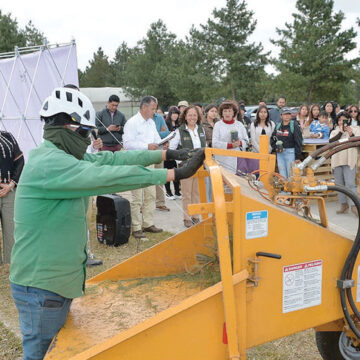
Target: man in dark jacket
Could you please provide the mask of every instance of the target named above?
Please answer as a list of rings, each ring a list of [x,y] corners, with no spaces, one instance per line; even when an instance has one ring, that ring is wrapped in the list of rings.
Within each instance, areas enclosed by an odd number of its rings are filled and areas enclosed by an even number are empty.
[[[123,129],[126,121],[124,114],[117,110],[120,100],[117,95],[111,95],[108,101],[107,106],[96,114],[96,126],[103,143],[101,150],[106,150],[114,152],[119,151],[123,146],[119,144],[122,142]]]

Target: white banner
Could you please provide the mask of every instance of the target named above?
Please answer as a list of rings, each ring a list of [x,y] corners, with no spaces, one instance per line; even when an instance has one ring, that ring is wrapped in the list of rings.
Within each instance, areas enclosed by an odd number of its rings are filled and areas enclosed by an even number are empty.
[[[78,71],[76,49],[75,42],[69,45],[50,48],[45,46],[38,51],[28,54],[18,54],[17,56],[0,60],[0,129],[11,132],[18,141],[20,148],[23,152],[26,159],[29,151],[41,143],[42,139],[42,134],[43,122],[40,122],[39,111],[44,100],[51,93],[54,88],[70,83],[78,86]]]

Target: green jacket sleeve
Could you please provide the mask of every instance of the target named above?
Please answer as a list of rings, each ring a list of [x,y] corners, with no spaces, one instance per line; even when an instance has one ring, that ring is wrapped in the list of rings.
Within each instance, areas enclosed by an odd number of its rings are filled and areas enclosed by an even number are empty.
[[[166,184],[167,169],[151,169],[143,167],[161,160],[161,151],[140,151],[118,152],[114,154],[110,152],[101,152],[95,155],[87,154],[85,160],[80,160],[57,149],[46,151],[29,160],[22,175],[20,186],[28,189],[27,193],[35,198],[56,199],[68,199],[110,193],[127,191],[152,185]],[[131,165],[136,163],[140,165]]]
[[[119,151],[115,152],[107,151],[103,151],[93,154],[85,154],[84,159],[85,161],[89,161],[95,163],[99,165],[135,165],[148,166],[155,163],[160,163],[162,160],[162,151],[158,150],[149,151],[147,150],[131,150],[129,151]]]

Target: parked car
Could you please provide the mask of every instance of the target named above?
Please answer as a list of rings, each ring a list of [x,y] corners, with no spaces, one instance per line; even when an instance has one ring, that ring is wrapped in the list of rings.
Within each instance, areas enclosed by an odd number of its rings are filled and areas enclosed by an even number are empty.
[[[246,106],[245,109],[246,110],[245,115],[253,122],[255,120],[257,111],[258,111],[259,106],[258,105],[254,105],[252,106]],[[275,105],[267,105],[268,110],[278,107]]]
[[[297,114],[299,110],[299,107],[292,107],[290,108],[291,112],[291,119],[294,120],[296,119]]]

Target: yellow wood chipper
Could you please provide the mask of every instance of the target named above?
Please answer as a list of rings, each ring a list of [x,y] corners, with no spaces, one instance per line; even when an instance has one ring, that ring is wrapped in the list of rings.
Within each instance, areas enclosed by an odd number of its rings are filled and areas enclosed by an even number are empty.
[[[323,359],[360,359],[359,327],[360,315],[357,309],[360,301],[360,265],[357,256],[360,246],[359,233],[352,239],[328,222],[323,194],[329,191],[347,191],[330,183],[319,183],[314,177],[314,170],[333,153],[357,143],[360,139],[329,145],[293,167],[293,176],[288,180],[275,173],[275,155],[268,154],[268,137],[260,136],[260,154],[206,148],[205,168],[197,173],[200,190],[200,203],[189,205],[189,213],[202,215],[202,222],[86,281],[88,287],[98,286],[100,291],[75,300],[66,323],[52,343],[46,356],[47,360],[119,359],[124,360],[199,360],[246,359],[246,349],[311,328],[315,328],[318,347]],[[218,258],[221,280],[210,287],[200,289],[179,279],[178,274],[191,274],[198,263],[199,255]],[[259,160],[260,168],[258,175],[237,176],[223,169],[213,159],[214,155],[233,156]],[[152,309],[147,319],[141,318],[142,302],[153,303],[166,299],[167,304],[158,311]],[[205,179],[209,175],[211,180],[213,202],[206,202]],[[159,279],[147,293],[141,292],[138,287],[151,279]],[[310,217],[310,201],[319,207],[319,219],[315,220]],[[123,313],[127,307],[133,307],[132,315],[127,317]],[[360,201],[356,198],[354,204],[360,208]],[[127,318],[127,326],[118,325]],[[131,300],[128,291],[134,291]],[[210,244],[214,239],[215,247]]]

